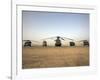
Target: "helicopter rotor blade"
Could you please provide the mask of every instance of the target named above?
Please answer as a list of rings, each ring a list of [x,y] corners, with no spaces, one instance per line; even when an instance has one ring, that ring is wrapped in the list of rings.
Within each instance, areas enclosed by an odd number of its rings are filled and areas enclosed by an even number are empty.
[[[60,38],[65,41],[65,38],[64,40],[61,36]]]
[[[82,42],[87,41],[89,40],[81,40],[79,41],[76,42]]]
[[[63,37],[65,39],[74,41],[74,39]]]
[[[55,37],[51,37],[42,39],[41,40],[53,39],[57,37],[58,36],[53,36]]]
[[[25,41],[29,41],[39,43],[39,41],[31,40],[22,40]]]
[[[31,40],[33,42],[39,43],[39,41]]]

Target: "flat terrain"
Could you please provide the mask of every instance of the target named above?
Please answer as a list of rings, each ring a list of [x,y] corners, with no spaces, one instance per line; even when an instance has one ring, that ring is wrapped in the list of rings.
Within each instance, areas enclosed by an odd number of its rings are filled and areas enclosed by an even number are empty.
[[[68,67],[83,66],[88,66],[89,64],[89,47],[23,47],[22,58],[22,67],[23,69],[36,68],[41,68],[56,67]]]

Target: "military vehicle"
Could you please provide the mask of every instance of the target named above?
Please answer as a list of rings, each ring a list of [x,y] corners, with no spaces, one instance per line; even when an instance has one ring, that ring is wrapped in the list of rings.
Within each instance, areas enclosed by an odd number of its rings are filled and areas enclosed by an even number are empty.
[[[35,45],[37,43],[38,45],[39,41],[31,40],[23,40],[23,43],[24,47],[31,47]]]
[[[28,46],[31,47],[32,42],[30,40],[26,40],[24,44],[24,47]]]
[[[75,42],[69,42],[70,44],[70,46],[75,46]]]
[[[62,46],[61,40],[59,39],[65,40],[59,36],[57,36],[57,39],[55,41],[55,46]]]
[[[81,40],[78,42],[82,42],[83,44],[83,46],[89,46],[89,41],[87,40]]]
[[[43,47],[46,47],[47,45],[47,41],[43,41]]]

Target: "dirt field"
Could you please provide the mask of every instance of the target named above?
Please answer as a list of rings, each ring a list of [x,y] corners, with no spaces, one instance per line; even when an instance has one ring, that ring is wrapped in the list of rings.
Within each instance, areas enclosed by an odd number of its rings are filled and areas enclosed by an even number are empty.
[[[88,66],[89,64],[89,47],[29,47],[31,48],[27,47],[23,47],[22,58],[22,67],[23,69],[36,68],[41,68],[56,67],[67,67],[72,66],[70,67],[79,66]]]

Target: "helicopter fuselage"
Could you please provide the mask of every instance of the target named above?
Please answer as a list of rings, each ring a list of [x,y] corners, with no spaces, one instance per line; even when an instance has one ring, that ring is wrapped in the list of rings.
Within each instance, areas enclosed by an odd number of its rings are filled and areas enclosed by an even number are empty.
[[[43,41],[43,46],[47,47],[45,46],[47,46],[47,42],[45,41]]]
[[[24,45],[25,48],[27,46],[31,47],[31,43],[33,42],[29,41],[26,41]]]
[[[61,40],[59,39],[54,40],[56,41],[55,46],[61,46],[62,44],[61,45]]]
[[[84,41],[83,44],[85,46],[89,46],[89,42],[88,41]]]

